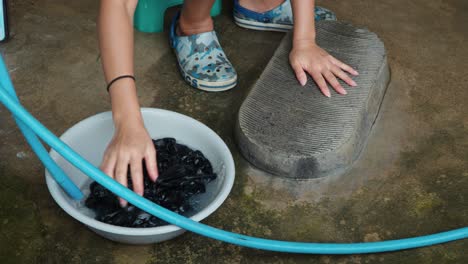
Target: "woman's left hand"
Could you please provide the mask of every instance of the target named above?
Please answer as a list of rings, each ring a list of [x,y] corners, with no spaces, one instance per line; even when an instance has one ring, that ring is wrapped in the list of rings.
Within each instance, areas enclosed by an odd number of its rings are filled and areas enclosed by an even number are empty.
[[[340,94],[347,94],[346,91],[338,81],[336,77],[340,78],[350,86],[356,86],[357,84],[348,76],[347,72],[355,76],[359,73],[351,67],[338,60],[329,54],[315,43],[315,41],[294,41],[293,48],[290,53],[289,57],[290,63],[300,84],[304,86],[307,81],[306,73],[310,74],[324,95],[330,97],[331,95],[328,87],[327,82],[331,85],[336,92]]]

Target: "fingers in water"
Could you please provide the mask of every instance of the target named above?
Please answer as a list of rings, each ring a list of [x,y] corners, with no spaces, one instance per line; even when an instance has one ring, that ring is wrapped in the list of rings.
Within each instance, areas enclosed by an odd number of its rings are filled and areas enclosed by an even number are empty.
[[[142,196],[144,191],[143,180],[143,172],[142,159],[138,158],[132,160],[130,166],[131,175],[132,179],[133,187],[133,191],[139,195]]]
[[[158,171],[157,162],[156,152],[154,149],[149,151],[148,152],[144,158],[145,159],[145,163],[150,179],[155,183],[159,175]]]
[[[105,155],[103,160],[100,166],[101,171],[102,171],[107,175],[112,178],[114,178],[114,174],[116,163],[116,159],[115,155]]]
[[[128,186],[127,179],[127,175],[129,163],[129,160],[127,159],[120,159],[117,164],[115,171],[115,179],[121,184],[126,187]],[[119,198],[120,205],[123,207],[124,207],[127,205],[127,201],[121,198]]]

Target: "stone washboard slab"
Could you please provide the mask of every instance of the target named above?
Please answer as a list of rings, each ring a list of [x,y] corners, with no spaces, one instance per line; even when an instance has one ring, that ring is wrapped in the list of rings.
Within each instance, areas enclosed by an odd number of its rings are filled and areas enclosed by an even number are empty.
[[[244,157],[256,167],[278,176],[299,179],[308,179],[340,174],[350,168],[364,147],[369,134],[378,114],[390,77],[384,45],[377,35],[365,29],[361,29],[345,23],[332,21],[317,22],[317,43],[336,58],[355,68],[361,75],[352,78],[357,82],[358,87],[351,87],[340,81],[348,92],[345,96],[339,95],[329,86],[332,92],[332,98],[324,97],[310,76],[305,87],[300,86],[290,66],[288,57],[291,48],[292,34],[288,33],[284,38],[272,58],[240,108],[235,132],[238,145]]]

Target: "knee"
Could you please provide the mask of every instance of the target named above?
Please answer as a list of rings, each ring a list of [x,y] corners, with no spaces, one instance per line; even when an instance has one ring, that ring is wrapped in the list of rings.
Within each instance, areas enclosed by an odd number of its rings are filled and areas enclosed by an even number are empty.
[[[131,14],[134,12],[138,3],[138,0],[101,0],[101,12],[103,12],[111,9],[114,10],[115,8],[124,9]]]
[[[138,3],[138,0],[123,0],[125,6],[128,11],[133,14],[133,13],[135,10]]]

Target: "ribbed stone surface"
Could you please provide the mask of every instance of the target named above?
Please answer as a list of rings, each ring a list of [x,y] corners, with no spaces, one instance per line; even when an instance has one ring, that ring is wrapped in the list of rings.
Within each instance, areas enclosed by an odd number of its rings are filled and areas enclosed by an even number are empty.
[[[275,175],[292,178],[316,178],[339,173],[349,168],[358,157],[365,144],[367,138],[378,113],[389,79],[389,70],[383,43],[374,33],[339,22],[321,22],[316,24],[318,44],[333,56],[358,70],[360,75],[352,78],[358,83],[358,87],[352,88],[341,82],[348,92],[345,97],[332,92],[332,98],[324,97],[310,77],[305,88],[299,85],[289,64],[288,56],[291,48],[291,34],[287,34],[280,44],[273,57],[241,106],[236,129],[236,138],[244,157],[256,166]]]

